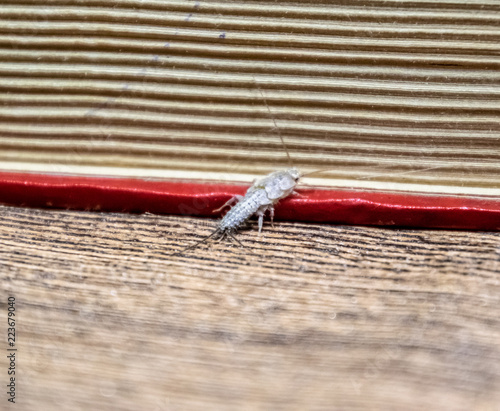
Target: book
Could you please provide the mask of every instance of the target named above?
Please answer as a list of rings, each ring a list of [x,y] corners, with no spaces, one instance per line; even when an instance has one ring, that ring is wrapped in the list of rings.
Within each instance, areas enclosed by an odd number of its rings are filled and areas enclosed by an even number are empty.
[[[261,5],[241,1],[212,4],[179,1],[159,2],[148,0],[101,6],[70,1],[40,7],[33,3],[3,5],[0,11],[0,199],[2,203],[80,208],[130,210],[131,196],[120,195],[106,208],[102,199],[89,203],[90,196],[79,202],[58,197],[48,180],[91,187],[110,197],[112,184],[128,184],[131,193],[151,184],[171,193],[176,186],[184,198],[210,194],[215,203],[243,190],[257,177],[293,165],[307,174],[302,190],[313,198],[350,197],[351,217],[337,220],[338,209],[331,209],[323,221],[354,223],[356,198],[370,197],[371,217],[358,223],[440,227],[442,208],[451,210],[445,227],[495,229],[500,228],[500,72],[498,18],[496,2],[478,5],[441,2],[440,7],[388,2],[317,5],[284,2]],[[165,208],[152,207],[143,197],[135,211],[173,212],[179,209],[178,194],[161,198]],[[289,200],[299,208],[295,217],[281,211],[283,218],[314,219],[313,201],[300,212],[307,198]],[[17,185],[35,187],[40,200],[16,197]],[[488,214],[487,223],[477,223],[462,215],[467,208]],[[411,210],[423,201],[435,214],[410,219]],[[392,210],[394,218],[377,216],[381,204]],[[410,217],[398,219],[399,209],[406,208]],[[217,187],[217,195],[208,193],[208,187]],[[396,208],[388,199],[399,198]],[[212,215],[207,207],[200,214]]]

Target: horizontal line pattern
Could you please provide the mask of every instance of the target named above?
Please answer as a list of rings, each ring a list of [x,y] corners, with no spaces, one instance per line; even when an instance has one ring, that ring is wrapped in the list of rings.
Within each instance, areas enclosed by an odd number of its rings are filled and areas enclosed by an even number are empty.
[[[125,0],[115,2],[63,0],[41,1],[4,1],[0,11],[0,169],[19,169],[19,164],[31,164],[40,172],[45,164],[81,167],[95,166],[98,170],[128,167],[131,175],[159,177],[158,170],[171,170],[181,177],[184,170],[249,175],[264,173],[288,165],[280,134],[285,141],[295,165],[305,170],[331,169],[321,175],[325,185],[349,185],[357,179],[368,189],[383,189],[388,181],[410,189],[420,186],[452,187],[456,193],[500,189],[500,3],[494,1],[475,3],[456,1],[432,1],[229,2]]]
[[[0,256],[3,294],[16,296],[21,335],[19,345],[24,375],[29,376],[30,388],[23,391],[23,409],[134,409],[193,410],[327,409],[494,410],[500,402],[500,330],[499,233],[389,229],[280,222],[260,235],[253,229],[237,233],[245,248],[227,241],[208,241],[181,255],[170,255],[210,232],[213,220],[145,214],[92,213],[0,207]],[[63,402],[79,407],[60,407]]]

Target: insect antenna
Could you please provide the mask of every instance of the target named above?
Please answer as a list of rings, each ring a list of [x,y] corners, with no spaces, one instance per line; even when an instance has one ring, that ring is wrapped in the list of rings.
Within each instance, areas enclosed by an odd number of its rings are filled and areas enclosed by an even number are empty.
[[[409,174],[419,172],[433,170],[443,168],[446,166],[433,166],[431,167],[415,169],[407,171],[394,174],[394,176],[397,176]],[[388,173],[383,173],[385,174],[381,174],[370,176],[362,177],[355,179],[358,180],[365,180],[378,177],[383,177],[388,175]]]
[[[211,238],[217,234],[222,234],[219,228],[217,228],[210,234],[204,237],[197,241],[193,244],[185,247],[180,250],[170,254],[171,255],[179,255],[187,251],[196,247],[201,243]]]
[[[415,169],[394,174],[392,175],[397,176],[404,175],[419,172],[432,170],[439,169],[444,167],[446,166],[431,166],[433,167],[421,168]],[[382,174],[378,174],[362,177],[360,177],[352,180],[365,180],[379,177],[383,177],[388,175],[391,173],[380,173]],[[301,177],[310,176],[308,175],[316,174],[333,170],[335,168],[328,168],[326,169],[316,170],[311,172],[305,173],[302,174]]]
[[[231,239],[235,241],[243,248],[247,249],[251,254],[256,255],[250,248],[246,246],[231,233],[228,230],[227,234]]]
[[[264,94],[254,78],[254,81],[263,101],[265,104],[270,118],[274,124],[275,128],[284,148],[287,156],[287,160],[290,167],[294,166],[289,152],[286,144],[279,128],[270,108],[266,98],[265,98]]]

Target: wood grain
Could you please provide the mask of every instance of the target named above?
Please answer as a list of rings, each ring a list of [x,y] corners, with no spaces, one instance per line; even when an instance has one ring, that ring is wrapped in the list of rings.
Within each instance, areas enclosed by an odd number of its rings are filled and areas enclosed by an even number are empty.
[[[102,0],[4,0],[0,9],[0,170],[184,178],[187,171],[203,178],[245,181],[288,164],[278,132],[284,137],[295,165],[305,170],[330,169],[317,184],[346,187],[500,195],[500,55],[500,3],[496,0],[474,2],[462,0],[413,1],[337,0],[316,2],[266,1]]]
[[[18,410],[48,409],[185,410],[209,409],[236,410],[428,409],[433,410],[499,410],[500,394],[500,233],[402,230],[291,223],[279,223],[259,237],[254,229],[238,234],[246,249],[227,243],[209,243],[178,257],[169,254],[211,230],[215,221],[192,218],[43,210],[0,207],[0,310],[5,313],[7,296],[17,297],[18,370]],[[1,355],[0,366],[5,371],[5,355]]]

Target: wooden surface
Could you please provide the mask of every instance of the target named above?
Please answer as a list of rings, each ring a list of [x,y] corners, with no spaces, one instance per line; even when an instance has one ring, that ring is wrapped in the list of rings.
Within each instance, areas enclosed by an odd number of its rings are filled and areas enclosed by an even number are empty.
[[[329,169],[317,183],[331,186],[500,196],[500,2],[496,0],[355,0],[301,1],[71,0],[3,0],[0,9],[0,170],[120,175],[167,178],[191,178],[247,182],[288,164],[278,130],[286,141],[295,165],[306,171]]]
[[[101,409],[132,410],[342,410],[387,409],[402,410],[500,410],[500,233],[401,230],[288,223],[279,222],[259,237],[255,230],[240,233],[238,237],[249,249],[226,243],[209,243],[178,257],[168,254],[211,230],[216,221],[182,217],[75,212],[0,207],[1,311],[6,315],[6,297],[15,296],[17,302],[18,366],[18,403],[9,410],[78,410]],[[0,355],[1,383],[7,381],[5,355]],[[8,409],[3,393],[1,409]]]

